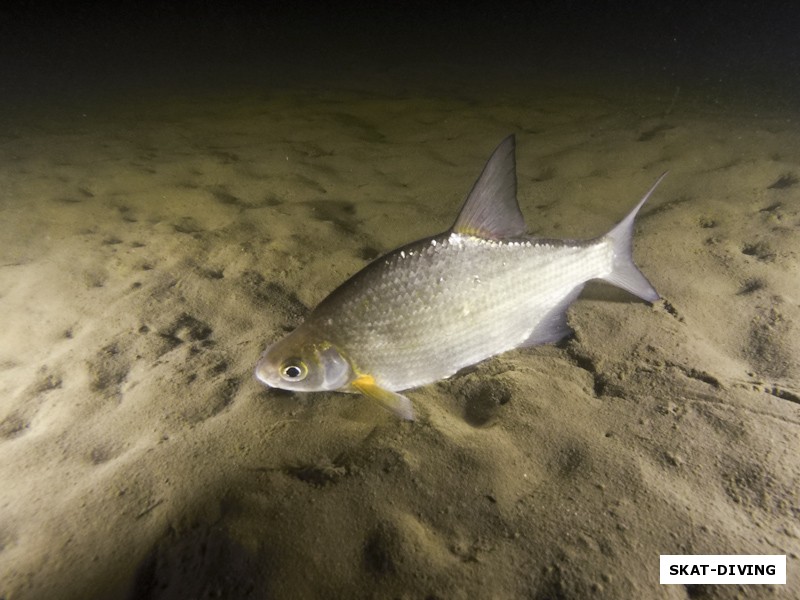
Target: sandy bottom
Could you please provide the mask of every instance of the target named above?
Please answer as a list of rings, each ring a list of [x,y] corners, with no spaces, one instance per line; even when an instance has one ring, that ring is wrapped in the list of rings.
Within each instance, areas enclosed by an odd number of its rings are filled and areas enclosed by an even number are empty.
[[[690,89],[679,98],[568,93],[459,100],[455,97],[303,91],[162,99],[153,103],[63,107],[39,119],[5,119],[0,138],[0,598],[475,598],[677,598],[786,597],[800,593],[800,143],[796,115],[768,115],[692,102]],[[410,392],[419,421],[401,423],[363,397],[335,393],[300,395],[267,390],[251,377],[262,348],[295,326],[330,290],[381,252],[447,228],[493,147],[509,132],[517,133],[520,203],[533,233],[549,237],[592,237],[619,220],[665,169],[671,172],[637,221],[636,259],[665,300],[653,307],[598,284],[569,311],[575,336],[556,346],[508,353],[451,380]],[[660,587],[659,554],[788,554],[788,586]]]

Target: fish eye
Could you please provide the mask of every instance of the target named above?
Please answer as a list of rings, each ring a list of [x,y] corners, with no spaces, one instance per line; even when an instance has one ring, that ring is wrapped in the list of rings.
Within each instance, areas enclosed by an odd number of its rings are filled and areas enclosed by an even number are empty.
[[[292,360],[285,362],[280,369],[280,373],[282,378],[288,381],[301,381],[307,376],[308,372],[307,368],[304,362],[298,359],[292,359]]]

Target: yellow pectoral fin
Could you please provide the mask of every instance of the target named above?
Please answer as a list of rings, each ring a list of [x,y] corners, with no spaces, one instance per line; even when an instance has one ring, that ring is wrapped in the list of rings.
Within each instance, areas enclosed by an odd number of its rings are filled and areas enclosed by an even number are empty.
[[[350,385],[363,394],[375,400],[384,408],[402,419],[412,421],[414,420],[414,413],[412,405],[408,398],[400,394],[384,389],[377,385],[374,378],[368,375],[362,375],[350,383]]]

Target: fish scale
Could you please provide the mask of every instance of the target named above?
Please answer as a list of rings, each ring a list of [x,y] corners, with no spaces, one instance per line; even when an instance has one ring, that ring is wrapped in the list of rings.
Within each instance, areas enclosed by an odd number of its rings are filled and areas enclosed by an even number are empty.
[[[512,135],[498,146],[472,189],[453,227],[443,234],[408,244],[367,265],[323,300],[299,328],[266,350],[256,366],[256,377],[268,386],[300,391],[336,390],[363,393],[404,419],[414,418],[410,401],[398,392],[447,378],[459,370],[511,349],[556,341],[569,333],[565,312],[588,280],[603,279],[653,303],[659,296],[632,261],[633,218],[660,181],[661,177],[623,221],[605,235],[589,241],[539,239],[525,235],[525,226],[516,198],[514,139]]]
[[[488,240],[453,233],[417,242],[396,251],[365,269],[320,305],[307,323],[323,337],[349,349],[348,356],[358,370],[381,375],[374,377],[383,388],[396,391],[417,387],[445,378],[465,367],[518,346],[528,339],[543,316],[569,292],[586,281],[604,276],[611,270],[613,253],[608,241],[592,243],[555,241],[543,243],[535,238],[510,242]]]

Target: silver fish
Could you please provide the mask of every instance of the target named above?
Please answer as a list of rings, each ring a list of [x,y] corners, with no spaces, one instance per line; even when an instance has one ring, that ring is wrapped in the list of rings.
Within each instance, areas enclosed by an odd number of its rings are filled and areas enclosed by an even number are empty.
[[[541,239],[529,236],[516,198],[515,139],[509,135],[495,150],[468,196],[453,226],[447,232],[408,244],[370,263],[326,297],[297,329],[265,350],[255,368],[256,379],[271,387],[304,392],[334,390],[363,393],[403,419],[414,420],[411,401],[398,392],[444,379],[464,368],[512,349],[556,342],[570,332],[565,314],[588,280],[600,279],[622,288],[651,303],[660,297],[632,260],[633,219],[666,174],[662,175],[630,213],[606,235],[587,241]]]

